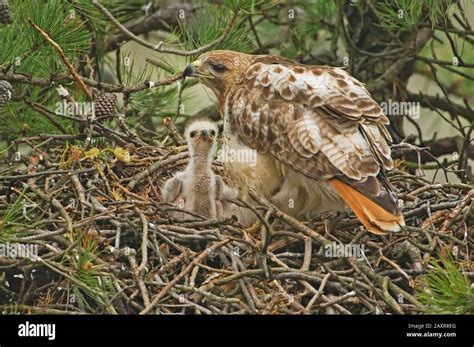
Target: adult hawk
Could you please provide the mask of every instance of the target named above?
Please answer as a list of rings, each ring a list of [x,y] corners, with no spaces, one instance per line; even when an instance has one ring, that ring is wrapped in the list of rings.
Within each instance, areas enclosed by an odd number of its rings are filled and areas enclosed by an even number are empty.
[[[245,162],[224,162],[224,171],[234,185],[244,192],[251,187],[262,193],[279,208],[298,218],[307,217],[323,211],[341,209],[346,203],[370,232],[380,234],[399,230],[404,221],[394,193],[384,171],[394,168],[387,140],[392,140],[385,126],[389,122],[381,108],[371,97],[364,85],[343,70],[335,67],[303,65],[279,56],[269,55],[251,55],[222,50],[205,53],[185,69],[185,76],[197,77],[202,83],[212,89],[219,101],[220,112],[224,119],[224,146],[235,151],[257,150],[257,165],[253,167]]]

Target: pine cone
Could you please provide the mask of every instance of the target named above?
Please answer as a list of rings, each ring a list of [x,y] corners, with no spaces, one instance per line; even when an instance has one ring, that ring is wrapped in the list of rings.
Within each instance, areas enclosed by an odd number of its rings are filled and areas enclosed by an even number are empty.
[[[12,87],[10,83],[8,81],[0,80],[0,109],[4,107],[12,97]]]
[[[117,101],[117,97],[115,94],[111,93],[102,93],[96,98],[95,105],[95,113],[96,117],[110,116],[114,114]]]
[[[0,0],[0,23],[7,24],[12,23],[12,21],[13,21],[11,16],[10,9],[9,5],[8,0]]]

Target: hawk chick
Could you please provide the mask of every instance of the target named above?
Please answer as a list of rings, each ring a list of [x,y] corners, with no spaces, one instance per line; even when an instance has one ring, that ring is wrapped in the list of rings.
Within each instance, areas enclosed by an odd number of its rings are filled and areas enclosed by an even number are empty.
[[[174,177],[167,180],[162,189],[162,197],[165,202],[172,203],[181,208],[209,218],[214,218],[223,216],[229,208],[228,204],[226,205],[227,209],[223,208],[222,198],[229,197],[229,188],[225,186],[221,176],[214,174],[211,167],[212,161],[212,156],[215,150],[216,141],[218,134],[218,129],[216,125],[208,121],[201,120],[192,123],[185,131],[185,136],[188,146],[190,156],[190,160],[184,171],[177,173]],[[173,216],[183,218],[185,213],[177,213]]]

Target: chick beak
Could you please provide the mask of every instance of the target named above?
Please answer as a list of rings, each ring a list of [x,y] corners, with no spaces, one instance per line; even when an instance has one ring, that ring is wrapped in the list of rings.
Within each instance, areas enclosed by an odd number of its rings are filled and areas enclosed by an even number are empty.
[[[208,131],[206,130],[201,130],[201,132],[200,139],[201,137],[204,141],[209,140],[210,140]]]
[[[185,69],[184,72],[184,77],[199,77],[199,72],[198,70],[201,65],[201,61],[197,60],[188,65]]]

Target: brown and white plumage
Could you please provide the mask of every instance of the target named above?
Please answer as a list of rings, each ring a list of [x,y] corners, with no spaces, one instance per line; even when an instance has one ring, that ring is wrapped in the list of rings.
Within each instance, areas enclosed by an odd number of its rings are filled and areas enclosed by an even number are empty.
[[[252,186],[262,192],[282,209],[298,217],[303,213],[319,212],[340,207],[342,199],[353,211],[369,231],[380,234],[397,230],[403,223],[403,217],[398,208],[397,200],[385,175],[385,171],[394,168],[387,140],[391,140],[385,125],[389,123],[378,104],[372,99],[364,86],[342,69],[328,66],[306,66],[278,56],[265,55],[261,56],[248,55],[230,51],[214,51],[205,54],[187,68],[186,74],[197,77],[215,92],[219,100],[221,113],[224,118],[224,142],[233,149],[255,149],[259,153],[257,167],[252,170],[241,163],[230,163],[225,167],[233,181],[245,181],[236,184],[241,190]],[[291,208],[287,206],[289,198],[301,206]],[[246,167],[250,175],[241,175]]]

